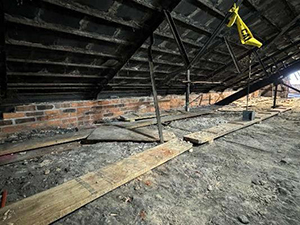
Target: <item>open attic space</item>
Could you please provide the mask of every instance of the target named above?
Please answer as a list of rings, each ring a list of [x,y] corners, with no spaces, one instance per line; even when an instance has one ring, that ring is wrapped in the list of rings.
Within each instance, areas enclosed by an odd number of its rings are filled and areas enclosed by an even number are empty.
[[[0,224],[12,225],[51,224],[173,224],[233,225],[246,224],[298,225],[300,219],[300,2],[295,0],[75,0],[0,0]]]

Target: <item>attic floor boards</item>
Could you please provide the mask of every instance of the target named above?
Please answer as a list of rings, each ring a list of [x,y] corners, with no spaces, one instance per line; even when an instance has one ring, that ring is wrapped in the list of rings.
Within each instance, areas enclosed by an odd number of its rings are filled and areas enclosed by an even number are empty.
[[[300,106],[296,109],[247,128],[225,136],[208,145],[193,147],[193,152],[187,152],[163,165],[96,200],[66,217],[54,224],[241,224],[237,217],[246,216],[252,224],[297,224],[300,219],[300,176],[299,172],[300,164],[300,130]],[[0,167],[0,187],[8,190],[8,203],[13,202],[50,188],[88,172],[93,171],[112,163],[152,147],[156,143],[104,142],[93,145],[84,145],[69,151],[50,154],[27,161],[23,161]],[[172,122],[164,129],[173,131],[178,137],[190,132],[194,132],[239,118],[241,113],[224,113],[220,112],[216,114]]]

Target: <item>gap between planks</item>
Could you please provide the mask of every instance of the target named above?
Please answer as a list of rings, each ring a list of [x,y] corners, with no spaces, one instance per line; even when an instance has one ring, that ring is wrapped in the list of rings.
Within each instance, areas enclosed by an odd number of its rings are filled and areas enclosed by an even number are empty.
[[[17,202],[0,209],[0,218],[1,224],[28,225],[32,225],[37,224],[42,225],[51,223],[63,217],[105,194],[122,185],[153,169],[188,150],[192,148],[192,144],[176,139],[174,139],[166,143],[129,157],[116,163],[107,166],[99,170],[89,173],[60,185]]]

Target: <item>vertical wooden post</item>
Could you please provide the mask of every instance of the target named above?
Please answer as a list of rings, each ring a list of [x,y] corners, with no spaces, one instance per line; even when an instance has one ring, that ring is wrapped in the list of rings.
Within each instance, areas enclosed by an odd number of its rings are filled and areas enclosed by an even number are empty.
[[[278,82],[274,83],[275,87],[274,94],[273,107],[271,108],[276,108],[277,107],[276,104],[277,98],[278,86]]]
[[[4,8],[3,1],[0,1],[0,96],[5,98],[7,95],[7,79],[6,62],[5,43],[5,27]]]
[[[187,76],[186,91],[186,100],[185,109],[188,113],[189,111],[189,107],[190,101],[189,103],[190,91],[190,81],[191,83],[190,78],[190,70],[187,70]]]
[[[160,141],[162,143],[164,143],[163,133],[162,129],[162,125],[161,121],[159,105],[158,100],[156,88],[154,74],[154,65],[152,55],[153,36],[153,33],[150,37],[150,44],[148,50],[149,67],[150,73],[151,82],[155,108],[157,122],[158,130]]]

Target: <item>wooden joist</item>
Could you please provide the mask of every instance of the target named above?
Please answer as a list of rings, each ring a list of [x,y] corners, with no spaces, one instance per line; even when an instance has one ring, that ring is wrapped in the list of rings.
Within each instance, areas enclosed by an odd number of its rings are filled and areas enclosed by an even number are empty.
[[[71,142],[75,141],[79,141],[84,139],[88,137],[92,130],[88,129],[90,130],[84,130],[74,133],[56,136],[42,139],[38,138],[33,140],[32,139],[25,142],[21,142],[16,144],[5,144],[0,146],[0,156],[20,152],[36,149],[44,147]]]
[[[28,224],[32,225],[37,224],[41,225],[51,223],[61,218],[83,206],[105,194],[137,177],[162,164],[184,152],[192,148],[192,144],[181,141],[176,138],[166,143],[132,156],[121,161],[107,166],[97,171],[91,172],[63,184],[4,207],[0,211],[0,218],[1,224],[27,225]]]
[[[202,110],[204,111],[189,113],[184,113],[177,115],[165,116],[161,118],[162,123],[170,122],[174,121],[179,120],[196,117],[204,115],[212,114],[215,111],[211,110]],[[153,125],[157,123],[156,118],[152,119],[147,119],[139,121],[131,122],[130,123],[126,122],[119,122],[111,123],[109,124],[114,125],[122,127],[129,129],[131,129]]]
[[[269,112],[256,113],[256,119],[255,119],[251,121],[241,121],[243,120],[234,121],[213,127],[197,132],[189,134],[184,136],[184,140],[189,141],[195,144],[202,144],[206,143],[211,142],[216,139],[223,136],[236,131],[250,126],[277,115],[280,113],[278,112],[271,112],[273,111]],[[289,109],[285,109],[286,111]]]
[[[159,137],[157,129],[153,130],[154,129],[144,128],[128,129],[116,126],[107,126],[103,125],[96,129],[90,134],[86,140],[87,143],[93,143],[103,141],[126,141],[147,142],[155,142],[160,140]],[[166,141],[170,141],[170,140],[175,138],[176,137],[174,133],[170,131],[163,131],[164,139]]]
[[[120,118],[123,121],[129,122],[133,122],[139,120],[154,118],[156,117],[155,113],[149,112],[151,113],[139,113],[129,114],[121,115]],[[163,112],[161,113],[161,117],[174,115],[178,114],[182,114],[182,113],[178,111],[179,112],[172,112],[174,113],[168,112]]]

